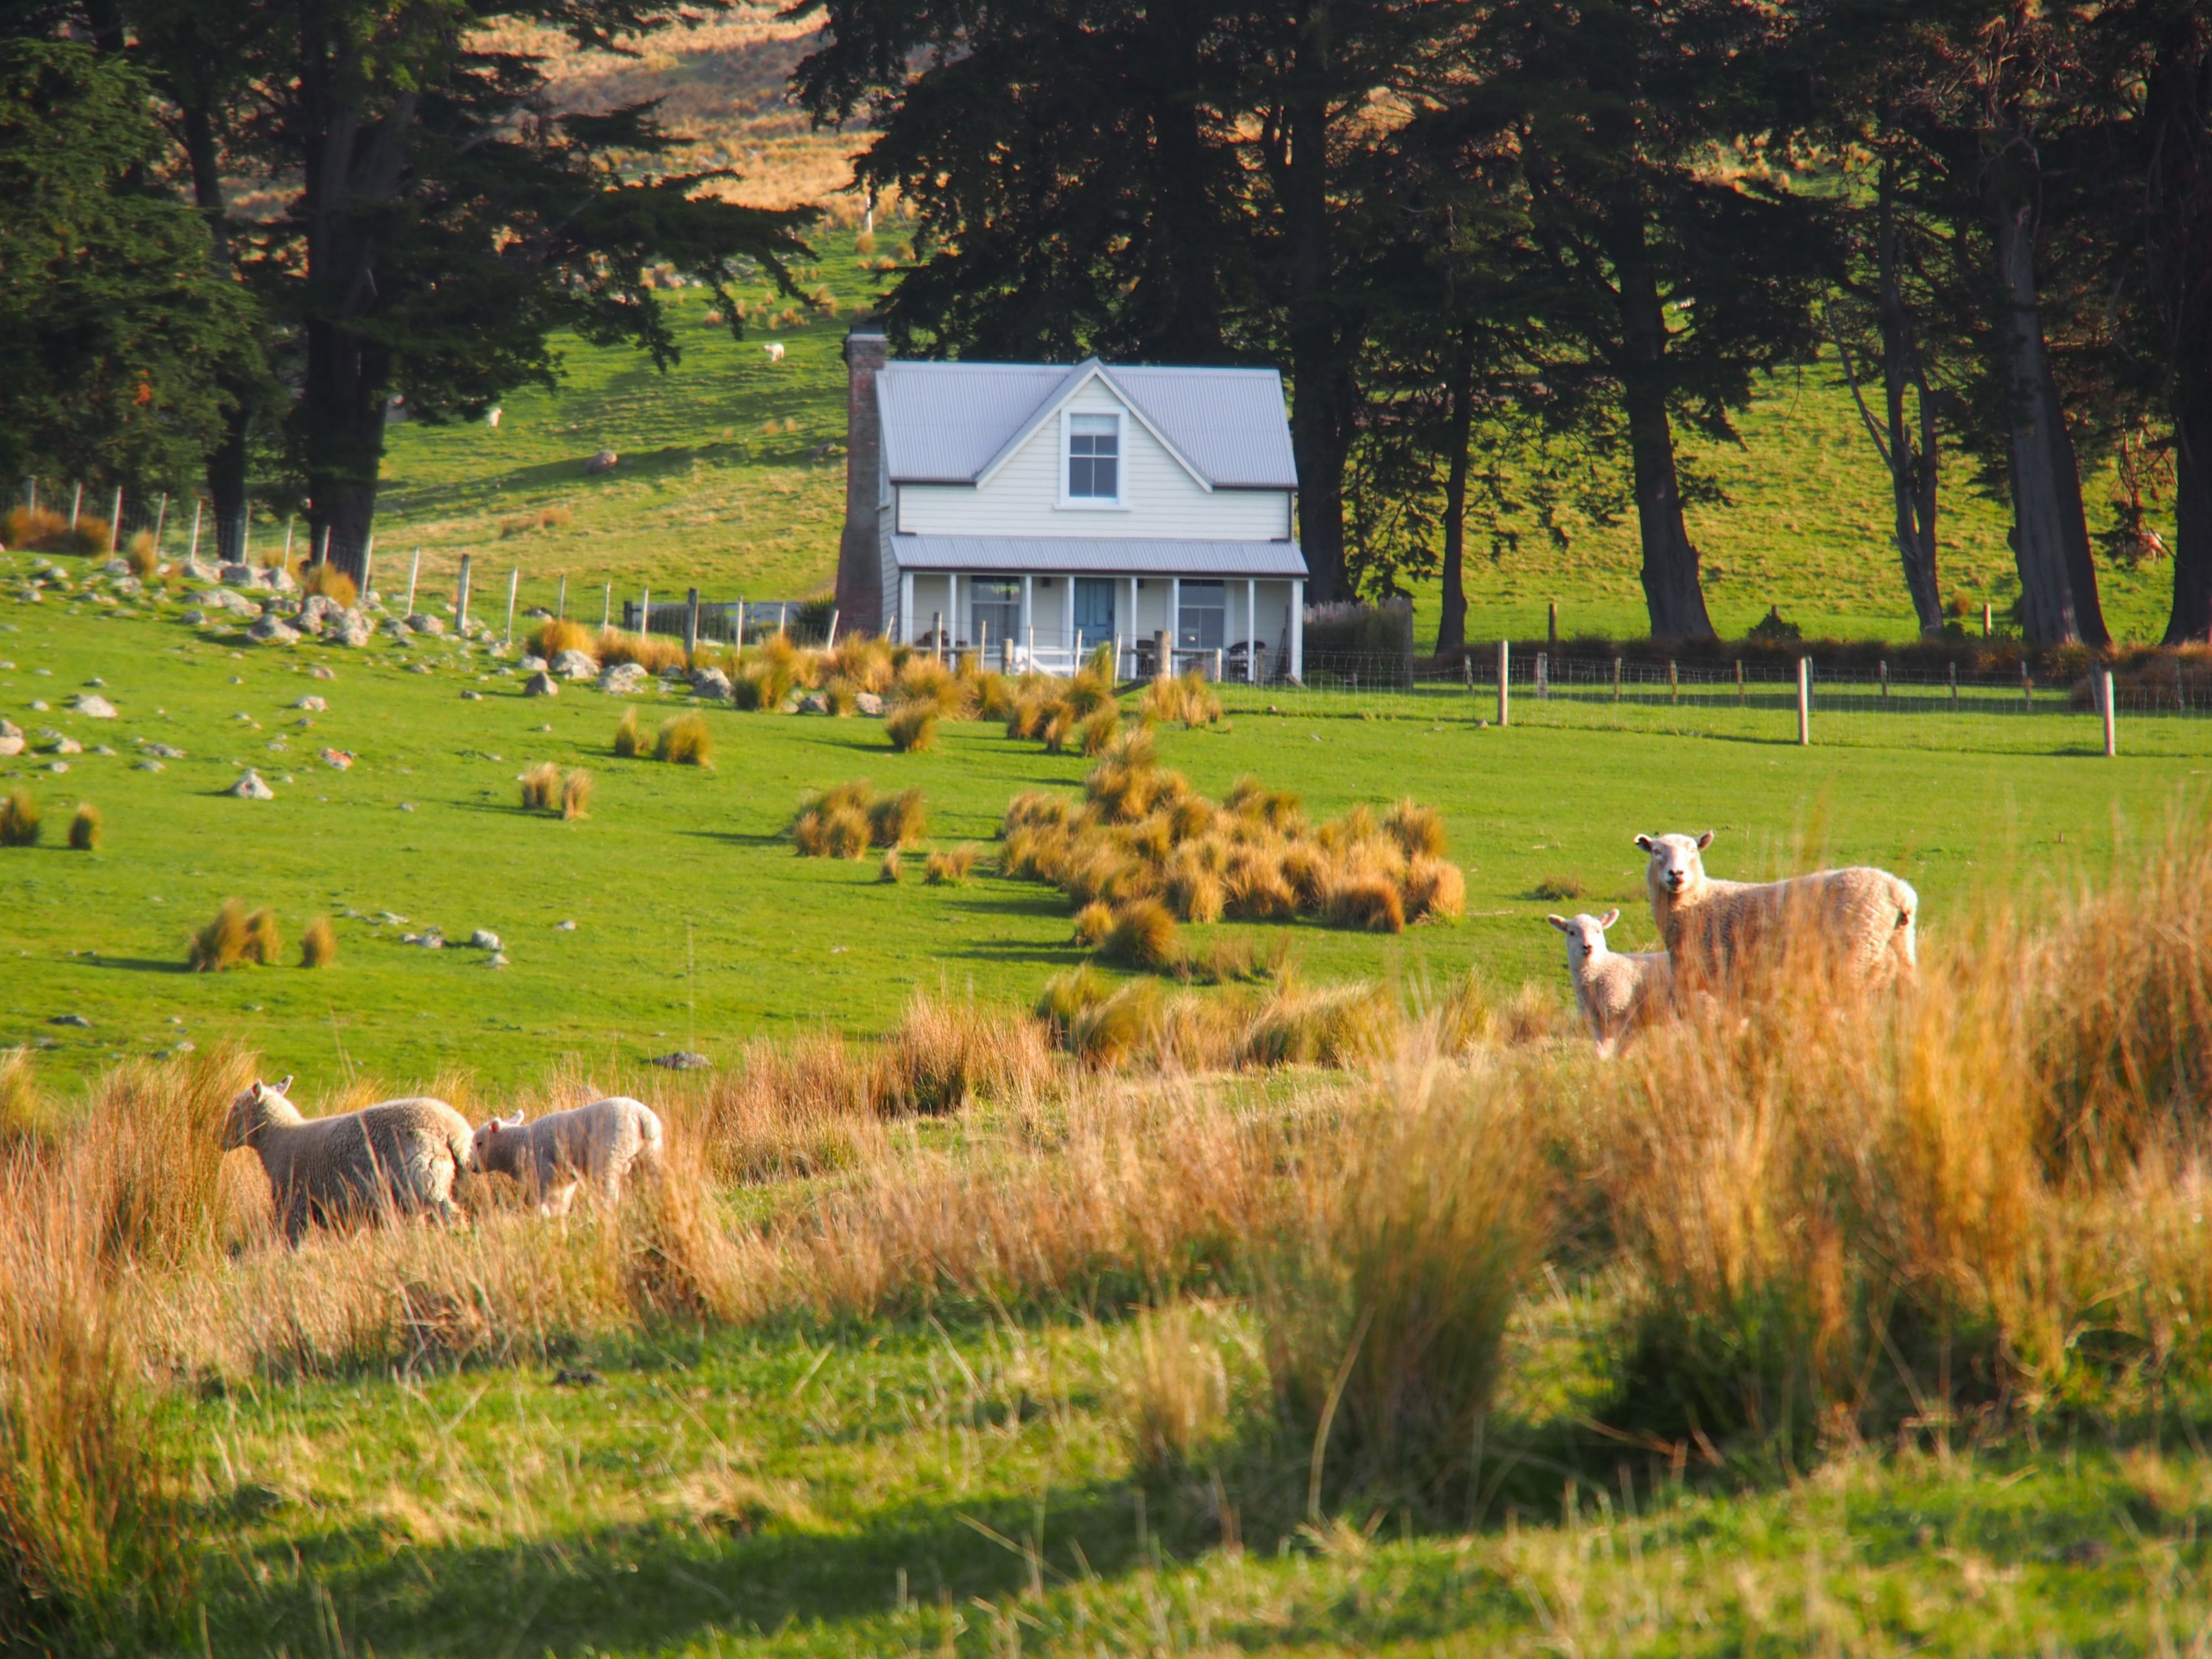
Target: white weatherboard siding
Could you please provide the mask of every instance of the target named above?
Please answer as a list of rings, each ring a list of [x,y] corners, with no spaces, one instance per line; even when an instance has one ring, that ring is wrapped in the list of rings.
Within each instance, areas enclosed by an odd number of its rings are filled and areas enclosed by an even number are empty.
[[[1290,535],[1290,495],[1282,490],[1205,489],[1133,413],[1123,413],[1121,507],[1060,507],[1061,422],[1048,418],[981,486],[903,483],[895,489],[896,529],[909,533],[1005,536],[1123,536],[1138,538],[1276,539]],[[1110,412],[1125,409],[1109,386],[1094,379],[1067,406],[1074,412]]]

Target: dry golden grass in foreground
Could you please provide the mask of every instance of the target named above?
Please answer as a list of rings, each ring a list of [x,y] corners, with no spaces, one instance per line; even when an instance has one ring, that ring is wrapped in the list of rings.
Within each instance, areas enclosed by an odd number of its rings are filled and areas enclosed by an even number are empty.
[[[580,1337],[681,1323],[876,1318],[951,1302],[1033,1311],[1158,1304],[1128,1401],[1133,1455],[1164,1479],[1239,1493],[1252,1515],[1306,1516],[1351,1498],[1431,1509],[1467,1501],[1507,1354],[1506,1324],[1542,1266],[1605,1285],[1601,1422],[1675,1462],[1816,1452],[1923,1424],[1990,1425],[2088,1410],[2111,1423],[2212,1376],[2205,1099],[2212,1043],[2212,835],[2180,828],[2103,888],[2045,895],[2033,917],[1996,908],[1943,931],[1914,987],[1869,997],[1786,956],[1755,994],[1713,1000],[1602,1064],[1544,997],[1496,1000],[1470,984],[1419,1011],[1376,987],[1276,988],[1208,997],[1072,975],[1032,1017],[921,1000],[884,1044],[757,1044],[730,1073],[701,1085],[556,1074],[538,1095],[483,1103],[457,1077],[430,1085],[466,1114],[566,1104],[615,1084],[647,1097],[669,1127],[669,1172],[621,1208],[553,1230],[479,1182],[466,1228],[377,1227],[286,1250],[273,1238],[258,1169],[216,1151],[216,1123],[250,1068],[222,1055],[111,1073],[73,1113],[44,1099],[21,1055],[0,1072],[0,1374],[9,1380],[0,1459],[0,1603],[44,1595],[93,1619],[139,1619],[182,1579],[161,1553],[168,1468],[144,1429],[151,1392],[198,1377],[397,1370],[545,1358]],[[1256,1357],[1229,1354],[1218,1322],[1175,1310],[1190,1295],[1239,1298],[1258,1334]],[[763,1188],[737,1220],[721,1195],[735,1183]],[[322,1108],[343,1110],[380,1093],[365,1081]],[[1228,1385],[1256,1363],[1258,1390]]]

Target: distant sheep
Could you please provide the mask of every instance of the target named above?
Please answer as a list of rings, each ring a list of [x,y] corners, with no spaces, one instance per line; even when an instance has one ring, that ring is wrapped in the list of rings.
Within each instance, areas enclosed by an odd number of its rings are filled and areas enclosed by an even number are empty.
[[[1809,929],[1832,951],[1841,970],[1873,987],[1912,978],[1917,971],[1917,892],[1908,883],[1879,868],[1853,866],[1760,884],[1719,880],[1706,875],[1700,854],[1714,839],[1711,830],[1699,835],[1638,836],[1636,844],[1648,853],[1647,882],[1654,917],[1678,975],[1719,981],[1731,977],[1758,952],[1781,945],[1786,927]]]
[[[772,363],[780,363],[784,361],[786,351],[785,343],[781,342],[765,343],[763,348],[768,361]]]
[[[434,1213],[444,1221],[455,1218],[453,1194],[457,1177],[472,1166],[471,1138],[467,1121],[446,1103],[426,1097],[380,1103],[354,1112],[306,1120],[286,1097],[289,1078],[273,1087],[258,1080],[232,1103],[222,1139],[224,1151],[249,1146],[258,1156],[272,1190],[277,1218],[289,1243],[296,1247],[311,1223],[329,1225],[381,1216]]]
[[[1620,919],[1617,908],[1599,917],[1580,913],[1571,919],[1552,914],[1546,920],[1566,937],[1568,966],[1578,1006],[1601,1055],[1609,1056],[1632,1030],[1664,1015],[1672,1007],[1674,982],[1671,962],[1666,951],[1621,953],[1609,950],[1605,932]]]
[[[473,1166],[486,1173],[505,1174],[520,1181],[542,1215],[566,1215],[581,1184],[588,1180],[605,1201],[618,1202],[624,1178],[641,1160],[648,1170],[658,1166],[663,1145],[662,1122],[649,1108],[634,1098],[614,1097],[547,1115],[526,1125],[520,1109],[511,1118],[490,1120],[473,1131]]]

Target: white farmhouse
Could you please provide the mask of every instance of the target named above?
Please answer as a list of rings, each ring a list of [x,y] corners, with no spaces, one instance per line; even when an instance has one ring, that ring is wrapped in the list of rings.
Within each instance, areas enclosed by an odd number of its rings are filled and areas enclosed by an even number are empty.
[[[1176,671],[1196,665],[1233,679],[1300,678],[1305,561],[1294,536],[1295,470],[1280,377],[1272,369],[893,361],[878,325],[864,322],[848,334],[848,499],[836,591],[842,615],[902,641],[936,643],[1060,672],[1102,643],[1114,644],[1121,675],[1156,672],[1156,637],[1167,634]]]

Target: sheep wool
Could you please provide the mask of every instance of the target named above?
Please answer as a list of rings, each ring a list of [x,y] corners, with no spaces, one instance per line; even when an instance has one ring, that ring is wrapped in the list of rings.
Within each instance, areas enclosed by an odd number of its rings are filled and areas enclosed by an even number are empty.
[[[457,1214],[452,1199],[457,1177],[471,1167],[471,1136],[465,1118],[444,1102],[423,1096],[380,1103],[352,1112],[310,1120],[304,1118],[286,1096],[289,1077],[273,1087],[258,1080],[232,1103],[222,1134],[224,1151],[249,1146],[258,1157],[270,1184],[277,1218],[289,1243],[296,1247],[310,1224],[340,1225],[352,1221],[431,1213],[448,1222]]]
[[[1671,961],[1666,951],[1616,953],[1609,949],[1605,933],[1620,918],[1617,908],[1600,917],[1583,913],[1569,919],[1553,914],[1546,920],[1565,936],[1568,965],[1578,1006],[1601,1056],[1610,1056],[1631,1031],[1665,1015],[1673,1006],[1674,979]]]
[[[658,1168],[663,1145],[662,1122],[651,1109],[634,1098],[614,1096],[526,1123],[520,1109],[511,1118],[490,1120],[475,1129],[472,1144],[475,1167],[484,1172],[507,1175],[520,1181],[541,1215],[566,1215],[586,1180],[607,1203],[619,1202],[623,1182],[635,1165]]]
[[[1650,854],[1646,880],[1654,916],[1678,977],[1712,983],[1734,977],[1756,954],[1792,942],[1824,943],[1844,973],[1875,988],[1913,977],[1917,970],[1917,891],[1888,871],[1855,866],[1758,884],[1717,879],[1705,873],[1700,855],[1714,837],[1711,830],[1700,835],[1638,836],[1637,845]]]

